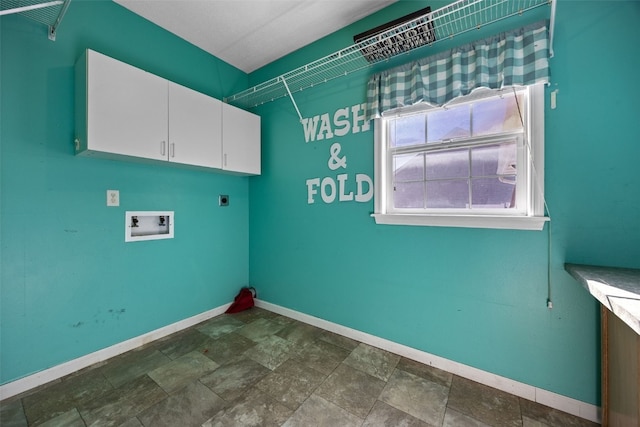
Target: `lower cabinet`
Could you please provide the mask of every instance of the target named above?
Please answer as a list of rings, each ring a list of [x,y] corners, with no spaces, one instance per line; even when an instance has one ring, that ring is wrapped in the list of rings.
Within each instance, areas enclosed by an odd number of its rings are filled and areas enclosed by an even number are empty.
[[[603,426],[617,427],[640,426],[640,336],[618,317],[601,304],[602,377],[602,404],[603,408],[602,421]]]

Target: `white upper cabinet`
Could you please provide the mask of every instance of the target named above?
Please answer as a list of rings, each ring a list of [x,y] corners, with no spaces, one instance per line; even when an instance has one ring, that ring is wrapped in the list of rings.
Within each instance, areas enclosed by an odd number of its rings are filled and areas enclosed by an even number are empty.
[[[86,89],[75,96],[87,96],[84,101],[86,118],[86,136],[81,143],[91,150],[152,159],[163,159],[162,150],[167,150],[167,118],[168,114],[167,81],[157,76],[93,51],[89,50],[85,62],[79,66],[86,67],[85,77]]]
[[[260,117],[210,97],[94,51],[88,49],[76,64],[76,154],[114,158],[148,159],[246,174],[260,174]]]
[[[218,100],[172,82],[169,82],[169,93],[168,160],[172,162],[221,169],[222,165],[222,146],[221,117],[222,102]]]
[[[222,112],[223,156],[223,169],[225,170],[248,174],[259,175],[261,172],[261,148],[260,125],[260,116],[248,112],[228,104],[223,104]]]

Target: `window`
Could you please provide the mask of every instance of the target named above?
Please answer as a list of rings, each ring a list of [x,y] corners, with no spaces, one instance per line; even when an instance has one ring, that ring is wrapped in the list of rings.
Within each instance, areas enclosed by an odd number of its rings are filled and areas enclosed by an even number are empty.
[[[453,226],[489,228],[542,229],[545,221],[543,195],[544,94],[542,85],[497,90],[483,89],[450,103],[444,109],[424,105],[389,112],[376,121],[376,211],[374,215],[377,223],[392,224]]]

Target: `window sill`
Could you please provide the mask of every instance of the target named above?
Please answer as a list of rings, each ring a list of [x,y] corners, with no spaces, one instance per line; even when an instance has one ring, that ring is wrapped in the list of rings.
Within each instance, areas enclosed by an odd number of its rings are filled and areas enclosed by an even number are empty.
[[[550,220],[548,217],[540,216],[497,216],[465,215],[435,215],[431,214],[427,215],[407,214],[372,214],[377,224],[398,225],[427,226],[452,227],[481,228],[523,230],[542,230],[546,222]]]

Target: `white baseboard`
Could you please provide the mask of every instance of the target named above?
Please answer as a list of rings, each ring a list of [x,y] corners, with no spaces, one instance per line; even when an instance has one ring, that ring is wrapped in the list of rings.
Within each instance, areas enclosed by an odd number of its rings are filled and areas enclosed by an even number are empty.
[[[601,423],[601,412],[600,407],[542,389],[428,353],[363,332],[261,300],[256,300],[256,306],[353,339],[422,363],[509,393],[597,423]],[[0,400],[6,399],[100,362],[131,350],[224,313],[230,303],[205,312],[95,352],[0,386]]]
[[[72,373],[126,352],[194,325],[224,313],[231,303],[224,305],[158,329],[86,355],[55,366],[0,386],[0,400],[6,399],[65,376]]]
[[[601,423],[601,412],[600,407],[507,378],[403,345],[322,319],[264,301],[256,299],[256,306],[347,337],[445,371],[512,394],[597,423]]]

